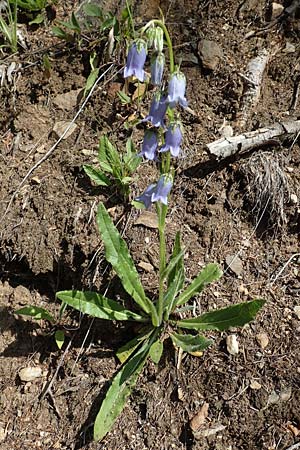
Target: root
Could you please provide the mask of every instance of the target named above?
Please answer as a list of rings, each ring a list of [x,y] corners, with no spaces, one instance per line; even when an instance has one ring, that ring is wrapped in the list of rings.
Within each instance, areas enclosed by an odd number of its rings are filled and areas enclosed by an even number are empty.
[[[282,168],[282,164],[278,155],[268,152],[264,152],[252,156],[242,167],[242,171],[246,179],[248,192],[247,197],[249,202],[252,207],[252,212],[256,218],[264,215],[266,224],[269,229],[279,229],[287,223],[284,205],[289,200],[290,194],[289,182]]]

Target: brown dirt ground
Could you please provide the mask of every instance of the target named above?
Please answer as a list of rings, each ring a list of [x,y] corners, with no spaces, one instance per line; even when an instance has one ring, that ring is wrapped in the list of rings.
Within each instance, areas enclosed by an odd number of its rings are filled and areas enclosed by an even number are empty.
[[[175,351],[168,342],[159,366],[148,363],[124,411],[111,432],[100,444],[91,442],[92,424],[110,379],[119,366],[113,352],[135,331],[130,327],[82,317],[70,312],[61,320],[68,339],[61,352],[55,348],[52,327],[46,322],[36,323],[13,314],[15,310],[29,303],[45,307],[58,317],[59,307],[54,295],[58,289],[84,288],[104,290],[108,287],[110,295],[116,295],[119,287],[111,277],[104,260],[100,239],[95,224],[95,208],[100,199],[106,203],[123,232],[136,262],[149,262],[155,269],[151,272],[140,271],[143,282],[149,293],[156,294],[157,231],[135,223],[140,212],[126,208],[114,191],[92,187],[81,166],[95,159],[99,137],[106,132],[114,142],[123,143],[129,134],[123,127],[124,122],[135,110],[121,106],[116,93],[123,81],[120,76],[106,77],[93,94],[76,122],[76,131],[60,144],[18,189],[25,175],[58,139],[52,131],[55,122],[72,120],[77,110],[76,97],[84,87],[88,72],[89,36],[80,48],[62,43],[51,37],[51,22],[36,29],[26,26],[27,49],[14,56],[2,55],[4,65],[14,61],[23,65],[12,82],[6,81],[0,89],[0,168],[1,260],[0,373],[0,449],[105,449],[274,450],[284,450],[300,441],[300,361],[299,357],[300,323],[294,308],[300,304],[299,234],[300,230],[300,155],[298,142],[285,141],[280,145],[269,144],[249,154],[218,162],[209,157],[204,145],[220,137],[220,128],[225,120],[234,127],[241,103],[244,73],[248,62],[263,47],[271,53],[258,104],[251,112],[245,129],[249,131],[283,120],[299,117],[299,104],[291,111],[294,90],[299,80],[299,12],[257,36],[245,40],[247,32],[261,29],[269,23],[271,2],[255,0],[162,1],[136,2],[133,9],[139,23],[159,15],[158,6],[165,15],[188,81],[187,95],[192,112],[184,111],[181,116],[185,129],[184,154],[179,163],[169,211],[168,243],[171,247],[176,230],[181,230],[186,256],[187,278],[191,280],[205,263],[215,261],[225,268],[225,276],[194,301],[195,312],[263,296],[268,301],[255,322],[241,330],[234,330],[241,348],[237,356],[228,355],[225,342],[227,334],[210,334],[216,344],[201,357],[186,355],[178,369]],[[222,56],[213,72],[204,68],[197,52],[198,41],[203,38],[215,41],[222,48]],[[188,423],[206,401],[210,405],[204,429],[210,430],[220,426],[219,431],[207,437],[193,435]],[[142,164],[132,188],[133,196],[142,191],[156,173],[154,165]],[[19,369],[28,366],[42,367],[42,378],[23,384],[18,377]],[[270,187],[267,199],[260,195],[266,185],[266,170],[275,179],[279,169],[286,184]],[[237,255],[243,264],[239,275],[226,269],[225,258],[231,255]],[[55,6],[57,18],[66,20],[74,6],[74,1]],[[45,382],[52,379],[59,366],[51,393],[39,401]],[[43,69],[41,61],[46,52],[51,63],[50,77]],[[256,338],[261,333],[268,334],[269,344],[263,349]],[[120,11],[120,2],[105,2],[108,9]],[[115,69],[121,68],[123,54],[115,56]],[[133,131],[133,140],[140,144],[141,129]],[[68,94],[71,103],[61,105],[61,94]],[[142,103],[142,111],[147,111],[150,95]],[[101,54],[104,44],[98,43],[95,48]]]

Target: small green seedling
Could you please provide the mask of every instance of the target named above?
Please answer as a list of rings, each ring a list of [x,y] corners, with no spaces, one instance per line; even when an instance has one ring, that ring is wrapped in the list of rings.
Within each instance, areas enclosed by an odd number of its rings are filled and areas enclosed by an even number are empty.
[[[32,305],[28,305],[16,311],[15,310],[15,314],[29,316],[36,320],[46,320],[50,322],[50,323],[54,325],[56,321],[55,319],[46,309]],[[63,330],[59,329],[57,329],[54,334],[55,341],[58,348],[61,349],[63,345],[65,336]],[[65,308],[65,304],[64,306],[63,304],[60,310],[60,317],[61,317]]]
[[[4,43],[0,45],[0,48],[9,48],[13,54],[14,53],[17,52],[18,48],[17,20],[17,0],[13,0],[11,6],[10,3],[5,4],[3,11],[0,11],[0,36],[3,36]]]
[[[100,169],[90,165],[84,165],[83,168],[85,172],[90,178],[93,181],[99,186],[109,186],[114,184],[124,197],[128,198],[130,189],[130,184],[133,180],[132,175],[136,170],[141,161],[141,159],[136,152],[131,138],[128,139],[126,145],[126,152],[123,154],[118,151],[109,140],[107,136],[103,136],[100,138],[98,158]]]
[[[17,7],[21,8],[27,11],[33,12],[35,11],[39,11],[45,8],[46,8],[47,4],[48,4],[48,0],[17,0]],[[14,0],[10,0],[9,2],[12,6],[15,2]]]

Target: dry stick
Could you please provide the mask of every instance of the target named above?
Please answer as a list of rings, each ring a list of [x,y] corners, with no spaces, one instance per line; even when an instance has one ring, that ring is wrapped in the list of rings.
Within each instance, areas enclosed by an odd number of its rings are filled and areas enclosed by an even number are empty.
[[[293,254],[280,270],[277,274],[272,280],[270,284],[271,285],[273,285],[284,271],[286,268],[292,261],[295,257],[300,257],[300,253],[297,253]]]
[[[207,145],[207,147],[210,153],[220,159],[229,157],[237,153],[241,153],[246,152],[256,147],[260,147],[263,145],[270,143],[279,145],[276,139],[285,137],[296,133],[300,133],[300,120],[299,120],[277,123],[268,127],[261,128],[257,130],[226,138],[219,139]]]
[[[85,106],[90,98],[97,85],[102,79],[112,68],[115,64],[111,64],[98,78],[95,82],[86,98],[78,111],[72,120],[68,125],[62,134],[59,138],[55,143],[39,161],[32,167],[30,169],[22,180],[13,194],[4,213],[4,217],[6,216],[17,194],[21,188],[31,175],[42,163],[46,161],[56,148],[63,139],[69,130],[75,122],[83,110]]]
[[[269,60],[270,54],[267,49],[262,49],[255,58],[251,59],[247,67],[245,76],[243,76],[245,82],[243,96],[242,98],[240,111],[237,116],[236,126],[243,129],[247,122],[249,116],[252,110],[258,102],[260,97],[261,88],[263,77],[267,64]]]
[[[288,450],[295,450],[299,448],[300,446],[300,442],[299,442],[285,449]]]

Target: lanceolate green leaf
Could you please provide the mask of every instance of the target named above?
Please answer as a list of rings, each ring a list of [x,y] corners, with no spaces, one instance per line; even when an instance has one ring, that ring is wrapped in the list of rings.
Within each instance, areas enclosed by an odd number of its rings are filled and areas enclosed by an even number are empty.
[[[163,351],[163,344],[159,339],[151,345],[149,356],[155,364],[158,364],[161,358]]]
[[[178,298],[176,302],[177,306],[181,305],[185,303],[192,297],[196,294],[201,292],[205,287],[208,284],[215,280],[217,280],[221,277],[222,273],[217,264],[212,264],[207,265],[184,291]]]
[[[178,334],[174,333],[170,336],[175,346],[182,348],[183,351],[188,352],[193,352],[200,351],[204,350],[213,343],[213,341],[205,338],[204,336],[198,335],[192,335]]]
[[[109,320],[126,320],[144,322],[148,320],[147,318],[128,310],[124,309],[122,305],[95,292],[85,291],[87,292],[72,290],[70,291],[59,291],[56,295],[61,301],[81,312],[99,318]]]
[[[94,440],[100,440],[109,432],[117,418],[122,411],[134,385],[135,385],[138,377],[144,365],[149,353],[152,344],[155,340],[158,334],[158,330],[156,330],[148,341],[144,343],[140,349],[124,364],[113,380],[99,411],[94,424]]]
[[[153,329],[149,330],[149,327],[145,327],[144,331],[142,332],[137,336],[131,340],[129,341],[117,350],[116,355],[121,363],[123,364],[132,354],[138,347],[141,343],[142,342],[150,336],[152,330]]]
[[[108,178],[104,173],[90,165],[83,165],[83,168],[85,172],[89,177],[92,181],[94,181],[97,185],[102,186],[108,186],[111,184],[109,179]]]
[[[151,315],[153,324],[158,326],[158,319],[156,310],[154,305],[146,296],[137,271],[131,257],[126,243],[122,238],[113,223],[104,205],[100,203],[98,208],[97,221],[102,238],[105,247],[106,257],[107,260],[112,266],[121,280],[124,288],[128,293],[146,313]]]
[[[15,311],[15,314],[25,315],[30,316],[35,319],[38,320],[47,320],[51,322],[55,321],[54,317],[45,309],[41,307],[39,307],[32,305],[30,305]]]
[[[176,322],[176,325],[181,328],[199,330],[216,330],[223,331],[233,327],[242,326],[253,320],[255,316],[262,306],[264,305],[265,301],[261,299],[257,299],[252,301],[234,305],[214,311],[209,312],[197,317],[189,319],[184,319]]]

